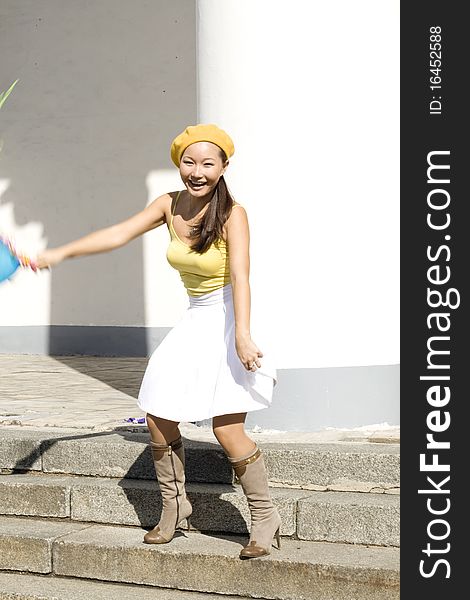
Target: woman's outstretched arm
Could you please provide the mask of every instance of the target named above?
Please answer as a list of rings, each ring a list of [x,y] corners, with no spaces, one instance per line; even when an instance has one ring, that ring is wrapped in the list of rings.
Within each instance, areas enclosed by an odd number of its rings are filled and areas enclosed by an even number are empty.
[[[66,259],[110,251],[120,247],[144,233],[162,225],[165,221],[166,210],[171,200],[170,194],[164,194],[155,200],[143,210],[126,220],[106,228],[98,230],[78,239],[58,247],[45,250],[39,254],[36,260],[38,268],[45,268],[54,266]]]

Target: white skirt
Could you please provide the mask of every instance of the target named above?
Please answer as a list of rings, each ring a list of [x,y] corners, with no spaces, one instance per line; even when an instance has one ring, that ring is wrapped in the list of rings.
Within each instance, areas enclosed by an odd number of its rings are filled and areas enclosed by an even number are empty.
[[[155,416],[174,421],[196,422],[220,415],[254,411],[268,407],[272,400],[273,388],[277,381],[276,371],[259,340],[254,340],[263,353],[260,368],[253,372],[247,370],[238,357],[235,347],[235,326],[232,287],[229,283],[222,288],[199,297],[188,296],[190,304],[183,317],[171,330],[151,355],[143,378],[138,397],[138,405],[140,409]]]

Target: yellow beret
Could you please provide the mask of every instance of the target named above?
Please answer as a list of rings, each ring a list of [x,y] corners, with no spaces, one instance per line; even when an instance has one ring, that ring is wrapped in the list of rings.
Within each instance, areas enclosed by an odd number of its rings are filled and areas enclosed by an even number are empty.
[[[229,158],[234,154],[234,145],[232,140],[227,133],[214,124],[199,124],[194,126],[189,126],[173,140],[171,147],[171,158],[174,164],[179,167],[181,158],[186,148],[191,144],[204,141],[213,143],[220,147]]]

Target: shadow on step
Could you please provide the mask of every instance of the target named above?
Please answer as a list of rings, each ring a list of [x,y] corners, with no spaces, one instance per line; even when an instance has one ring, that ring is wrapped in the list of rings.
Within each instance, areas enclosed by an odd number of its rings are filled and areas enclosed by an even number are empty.
[[[37,469],[38,459],[44,472],[111,478],[116,479],[126,498],[129,512],[129,524],[138,525],[150,529],[159,521],[161,509],[161,498],[155,474],[148,433],[136,432],[131,429],[119,428],[111,431],[57,435],[47,433],[48,437],[39,439],[31,451],[17,461],[13,469],[16,473]],[[214,537],[224,537],[224,533],[247,535],[247,523],[242,513],[246,513],[243,495],[237,494],[233,484],[233,472],[225,454],[219,444],[185,439],[186,475],[188,486],[188,495],[193,506],[192,527],[199,531],[214,533]],[[230,494],[230,499],[223,497]]]
[[[191,523],[193,529],[203,532],[226,532],[244,534],[248,533],[247,523],[236,503],[244,503],[244,497],[236,493],[236,489],[232,484],[233,472],[224,452],[218,444],[209,442],[200,442],[184,439],[185,449],[187,492],[193,508]],[[150,530],[159,522],[162,506],[161,497],[154,470],[150,449],[147,447],[136,459],[119,483],[129,502],[132,505],[142,527]],[[129,483],[148,471],[149,460],[151,464],[152,478],[155,483],[154,491],[149,490],[148,484],[144,490]],[[230,494],[230,500],[223,497]],[[183,535],[178,531],[175,535]]]

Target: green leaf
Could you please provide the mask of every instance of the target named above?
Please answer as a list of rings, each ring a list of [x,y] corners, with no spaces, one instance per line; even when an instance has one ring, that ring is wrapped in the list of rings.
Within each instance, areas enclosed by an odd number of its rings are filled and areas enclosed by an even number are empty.
[[[0,108],[1,108],[13,89],[18,81],[18,79],[13,82],[13,83],[7,91],[3,92],[0,93]]]

